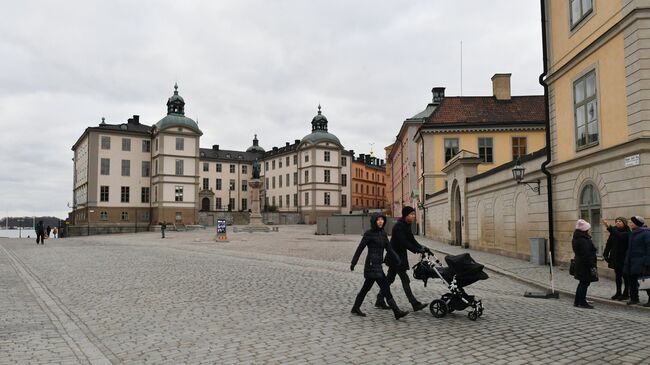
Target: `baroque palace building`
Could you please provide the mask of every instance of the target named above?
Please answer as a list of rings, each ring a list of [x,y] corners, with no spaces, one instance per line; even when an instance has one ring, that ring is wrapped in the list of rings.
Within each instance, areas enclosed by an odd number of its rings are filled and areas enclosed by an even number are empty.
[[[293,143],[265,151],[256,136],[247,151],[223,150],[217,145],[207,148],[200,148],[200,139],[203,133],[195,121],[185,116],[185,102],[174,85],[174,94],[167,100],[167,115],[152,126],[143,124],[136,114],[125,123],[108,124],[104,120],[97,126],[87,128],[71,148],[74,154],[73,205],[70,220],[72,234],[84,234],[148,230],[152,224],[163,222],[189,225],[198,224],[200,211],[208,212],[231,211],[246,212],[250,209],[251,199],[248,183],[252,178],[253,163],[258,160],[262,167],[260,177],[264,184],[261,192],[266,209],[297,214],[300,222],[315,223],[317,217],[348,212],[350,208],[350,170],[354,152],[345,150],[339,139],[328,131],[328,119],[322,114],[320,104],[313,120],[311,133]]]

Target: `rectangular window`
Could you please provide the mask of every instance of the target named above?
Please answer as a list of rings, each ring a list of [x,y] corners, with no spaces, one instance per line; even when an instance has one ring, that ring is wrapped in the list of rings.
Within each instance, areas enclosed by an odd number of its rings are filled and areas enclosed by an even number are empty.
[[[229,201],[229,210],[233,210],[236,209],[235,202],[235,198],[230,198]]]
[[[202,165],[203,171],[205,172],[209,172],[209,163],[205,162]]]
[[[269,169],[269,165],[268,161],[266,162],[265,163],[265,171],[268,171]]]
[[[222,172],[222,165],[221,163],[217,163],[216,166],[216,172]]]
[[[108,220],[108,212],[104,211],[101,211],[100,214],[100,220]]]
[[[184,138],[180,137],[176,137],[176,150],[184,150]]]
[[[574,84],[574,110],[576,129],[576,145],[577,149],[598,144],[599,139],[598,124],[597,99],[596,90],[596,76],[595,71],[592,71],[579,79]]]
[[[279,174],[278,179],[279,188],[282,188],[283,186],[283,178],[281,174],[280,176]]]
[[[512,159],[515,160],[527,154],[527,138],[525,137],[512,137]]]
[[[309,162],[309,154],[307,153],[305,153],[304,157],[304,161],[307,162]]]
[[[276,206],[276,198],[274,195],[272,198],[272,206]]]
[[[493,138],[489,137],[479,137],[478,142],[479,158],[485,163],[493,163]]]
[[[347,207],[347,196],[346,194],[342,194],[341,197],[341,206],[343,207]]]
[[[324,204],[327,206],[331,205],[330,204],[330,194],[329,192],[325,192],[324,195]]]
[[[329,162],[330,160],[330,152],[328,151],[324,151],[324,160],[325,162]]]
[[[147,222],[150,220],[150,212],[147,210],[142,212],[141,219],[142,221]]]
[[[100,201],[103,202],[108,202],[109,200],[109,186],[101,186],[100,189]]]
[[[142,152],[145,153],[149,153],[151,150],[151,141],[149,140],[142,140]]]
[[[278,161],[278,168],[280,168],[281,170],[282,166],[282,161],[280,158]]]
[[[124,203],[128,203],[130,200],[130,187],[126,186],[121,186],[121,202]]]
[[[247,191],[247,188],[248,184],[247,180],[242,180],[242,186],[241,190],[243,191]]]
[[[182,202],[183,200],[183,186],[175,186],[175,201],[178,202]]]
[[[276,165],[275,161],[274,159],[271,163],[272,169],[275,169]]]
[[[286,186],[289,187],[290,185],[290,174],[286,174],[285,177]]]
[[[101,175],[109,175],[110,173],[110,159],[106,158],[101,158],[101,163],[100,161],[101,167]]]
[[[122,138],[122,151],[130,151],[131,149],[131,139],[129,138]]]
[[[444,141],[444,149],[445,163],[446,163],[456,155],[459,151],[459,142],[457,138],[448,138],[450,139],[445,138]]]
[[[305,205],[309,205],[309,192],[305,192],[304,196],[305,204]]]
[[[129,220],[128,213],[129,212],[123,211],[121,213],[121,220],[123,221],[127,221]]]
[[[326,170],[328,169],[324,170],[324,182],[326,183],[330,183],[331,181],[330,170]]]
[[[218,197],[217,199],[216,197],[216,209],[218,210],[223,209],[222,204],[222,199]]]
[[[304,183],[309,183],[309,172],[310,171],[306,170],[304,172]]]
[[[156,138],[155,141],[155,150],[158,151],[158,145],[159,147],[158,142],[158,138]]]
[[[150,161],[142,161],[141,171],[142,173],[142,177],[149,177],[150,175]]]
[[[347,186],[347,174],[342,174],[341,177],[341,183],[343,187]]]
[[[297,160],[298,156],[297,155],[293,155],[293,164],[296,165],[297,165]]]
[[[343,167],[347,166],[347,159],[345,157],[341,157],[341,166],[345,166]]]
[[[184,174],[184,160],[176,160],[175,163],[175,175],[180,176]]]
[[[157,175],[159,171],[158,166],[158,160],[155,160],[155,171],[156,175]]]
[[[274,175],[272,178],[272,188],[275,189],[276,185],[276,179]]]
[[[235,173],[236,171],[235,169],[235,165],[234,164],[230,164],[229,169],[230,173]]]
[[[294,184],[292,185],[297,185],[298,183],[298,173],[296,172],[295,171],[293,175],[294,177]]]
[[[202,181],[202,189],[204,190],[208,190],[209,188],[209,178],[203,178]]]
[[[290,195],[288,194],[286,194],[285,199],[286,203],[286,207],[290,207]]]
[[[241,204],[241,208],[244,212],[245,211],[248,209],[247,204],[247,198],[242,198]]]
[[[269,178],[267,178],[269,177],[265,178],[265,188],[268,189],[270,188],[269,182]]]
[[[247,174],[247,170],[248,166],[246,165],[242,165],[241,170],[242,170],[242,174]]]
[[[158,200],[158,188],[156,185],[154,188],[154,202],[157,202]]]
[[[286,166],[289,166],[290,164],[290,158],[288,155],[286,158]]]
[[[229,189],[230,191],[234,191],[235,189],[235,181],[234,179],[230,179],[229,184]]]
[[[570,0],[570,10],[571,28],[573,28],[585,18],[593,11],[593,4],[592,0]]]
[[[141,202],[144,203],[149,203],[150,201],[150,188],[148,187],[142,187],[141,190]]]
[[[122,176],[130,176],[130,160],[121,160],[121,170]]]
[[[101,149],[105,150],[109,150],[110,148],[111,141],[110,136],[102,136],[101,139]]]
[[[297,207],[298,205],[298,194],[293,194],[293,201],[294,207]]]
[[[283,206],[283,200],[281,194],[279,197],[278,195],[278,199],[279,207],[282,208]]]
[[[216,180],[216,190],[222,190],[222,179],[218,178]]]

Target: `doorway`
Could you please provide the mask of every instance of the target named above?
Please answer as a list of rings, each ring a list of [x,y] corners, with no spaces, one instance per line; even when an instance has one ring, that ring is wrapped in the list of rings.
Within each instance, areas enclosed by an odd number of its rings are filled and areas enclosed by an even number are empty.
[[[462,210],[460,188],[456,186],[454,194],[454,215],[453,219],[454,223],[454,231],[455,235],[454,240],[454,244],[458,246],[462,246],[462,213],[461,215]]]

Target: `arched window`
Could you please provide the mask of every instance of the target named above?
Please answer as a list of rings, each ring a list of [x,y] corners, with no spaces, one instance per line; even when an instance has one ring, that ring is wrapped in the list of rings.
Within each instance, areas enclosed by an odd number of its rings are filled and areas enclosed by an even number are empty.
[[[602,225],[600,224],[601,218],[601,204],[599,191],[597,189],[593,184],[589,183],[582,188],[579,201],[580,217],[590,223],[592,227],[592,240],[597,249],[598,254],[601,255],[603,251],[602,238]]]

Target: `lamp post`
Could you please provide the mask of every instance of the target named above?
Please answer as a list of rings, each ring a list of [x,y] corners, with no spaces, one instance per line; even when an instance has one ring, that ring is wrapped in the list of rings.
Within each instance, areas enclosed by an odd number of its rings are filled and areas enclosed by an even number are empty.
[[[524,181],[525,167],[522,166],[518,157],[515,165],[512,169],[513,177],[517,184],[525,184],[534,192],[540,195],[540,183],[541,185],[540,179],[533,180],[529,181]]]
[[[23,218],[18,218],[19,228],[19,238],[22,238],[22,228]]]

